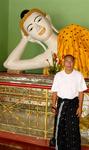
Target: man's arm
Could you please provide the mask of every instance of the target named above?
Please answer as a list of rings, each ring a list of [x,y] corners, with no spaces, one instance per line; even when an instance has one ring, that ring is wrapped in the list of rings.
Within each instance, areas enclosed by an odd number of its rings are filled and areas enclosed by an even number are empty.
[[[57,92],[53,92],[52,95],[52,112],[55,113],[56,113],[56,108],[57,96]]]
[[[83,102],[84,94],[83,92],[79,92],[79,98],[78,96],[79,100],[79,106],[76,113],[78,117],[81,117],[82,111]]]

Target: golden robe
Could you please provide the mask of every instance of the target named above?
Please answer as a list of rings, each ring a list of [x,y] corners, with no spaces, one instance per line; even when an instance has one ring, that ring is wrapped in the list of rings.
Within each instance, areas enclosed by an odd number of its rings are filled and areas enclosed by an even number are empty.
[[[73,55],[75,58],[75,64],[74,68],[80,71],[84,76],[85,77],[89,77],[89,30],[87,28],[81,27],[82,26],[71,24],[73,25],[70,25],[66,27],[59,31],[58,38],[58,57],[62,60],[64,56],[64,55],[69,54]]]

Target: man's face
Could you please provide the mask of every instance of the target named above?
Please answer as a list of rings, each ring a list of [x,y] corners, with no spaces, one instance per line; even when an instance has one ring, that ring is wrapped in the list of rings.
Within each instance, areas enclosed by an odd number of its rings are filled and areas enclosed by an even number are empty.
[[[52,33],[52,31],[51,26],[47,18],[42,15],[41,13],[35,12],[33,13],[29,16],[28,17],[25,21],[23,25],[24,27],[24,28],[28,34],[29,35],[34,39],[41,41],[45,41],[49,38]]]
[[[64,60],[64,66],[65,70],[72,71],[74,67],[74,62],[73,58],[68,56],[68,58],[67,56]]]

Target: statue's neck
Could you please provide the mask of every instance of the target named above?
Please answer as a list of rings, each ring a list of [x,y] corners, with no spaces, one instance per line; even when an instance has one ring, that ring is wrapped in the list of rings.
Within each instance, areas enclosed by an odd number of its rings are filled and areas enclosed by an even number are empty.
[[[57,50],[57,36],[54,32],[49,38],[48,40],[44,42],[47,46],[49,50],[53,51]]]

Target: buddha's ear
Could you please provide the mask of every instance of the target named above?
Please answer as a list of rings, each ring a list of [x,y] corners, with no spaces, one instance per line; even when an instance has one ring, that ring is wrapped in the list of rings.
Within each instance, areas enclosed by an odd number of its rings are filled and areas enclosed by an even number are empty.
[[[52,23],[51,18],[47,13],[46,16],[47,20],[48,19],[50,23]]]
[[[51,19],[51,18],[47,13],[46,17],[50,23],[53,30],[54,31],[57,33],[59,32],[53,25]]]

